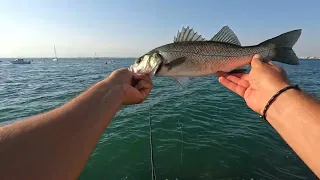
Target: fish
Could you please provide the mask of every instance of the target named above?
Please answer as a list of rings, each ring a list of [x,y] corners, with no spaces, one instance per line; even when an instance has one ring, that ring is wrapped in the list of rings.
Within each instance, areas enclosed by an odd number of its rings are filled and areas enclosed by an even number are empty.
[[[173,43],[166,44],[155,48],[146,53],[137,59],[128,69],[134,73],[143,74],[148,74],[152,76],[165,77],[172,77],[183,87],[185,87],[190,77],[195,77],[215,75],[219,72],[225,72],[230,73],[250,64],[252,59],[255,54],[260,54],[265,62],[272,61],[276,61],[291,65],[299,65],[299,59],[292,48],[296,43],[301,35],[302,29],[298,29],[287,32],[275,37],[262,42],[256,45],[246,46],[242,46],[236,34],[227,26],[221,27],[223,28],[209,40],[207,40],[188,26],[189,27],[182,27],[174,38]]]

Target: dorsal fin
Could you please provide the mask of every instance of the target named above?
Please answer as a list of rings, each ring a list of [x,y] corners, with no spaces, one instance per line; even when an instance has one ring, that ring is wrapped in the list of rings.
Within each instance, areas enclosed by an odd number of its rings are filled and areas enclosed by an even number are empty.
[[[188,26],[187,28],[183,27],[182,27],[181,31],[178,31],[177,36],[174,37],[174,42],[178,42],[191,41],[203,41],[205,40],[202,36],[197,34],[197,32],[194,32],[194,30]]]
[[[233,44],[240,46],[241,46],[241,44],[238,38],[235,34],[228,26],[224,26],[215,36],[210,39],[210,41],[215,41],[228,43]]]

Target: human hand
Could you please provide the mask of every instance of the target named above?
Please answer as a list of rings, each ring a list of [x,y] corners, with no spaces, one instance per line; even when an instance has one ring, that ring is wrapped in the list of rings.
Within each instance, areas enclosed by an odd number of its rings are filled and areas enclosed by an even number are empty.
[[[150,92],[153,86],[152,83],[150,76],[146,75],[141,75],[135,74],[130,71],[127,69],[119,69],[113,72],[112,72],[110,76],[109,77],[112,83],[112,86],[116,86],[121,88],[120,89],[123,93],[123,100],[122,104],[124,105],[137,104],[142,102],[146,99]]]
[[[249,74],[240,73],[236,74],[229,74],[222,72],[218,73],[220,83],[232,91],[243,97],[249,107],[256,112],[262,115],[264,108],[273,95],[277,93],[281,89],[291,84],[290,83],[284,70],[281,68],[272,64],[271,62],[267,63],[263,63],[260,55],[255,55],[252,60],[251,65],[251,70]]]

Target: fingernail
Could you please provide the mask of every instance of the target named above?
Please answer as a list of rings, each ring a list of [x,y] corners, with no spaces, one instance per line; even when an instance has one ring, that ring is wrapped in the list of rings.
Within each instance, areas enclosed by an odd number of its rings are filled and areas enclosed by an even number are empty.
[[[257,59],[261,59],[262,58],[260,54],[255,54],[253,58]]]

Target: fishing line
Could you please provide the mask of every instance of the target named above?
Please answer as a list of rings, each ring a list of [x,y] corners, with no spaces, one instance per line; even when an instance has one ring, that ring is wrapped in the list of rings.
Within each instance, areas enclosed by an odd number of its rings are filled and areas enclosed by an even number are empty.
[[[152,180],[156,180],[156,173],[155,169],[154,154],[153,147],[152,128],[151,111],[151,106],[149,103],[148,107],[149,125],[149,140],[150,150],[150,154],[152,173]],[[184,144],[184,138],[183,134],[182,123],[181,124],[179,117],[178,119],[178,123],[180,131],[181,137],[181,142],[182,142],[181,146],[180,157],[180,162],[182,166],[183,155]],[[184,101],[185,101],[184,97],[182,97],[182,101],[181,105],[184,105]]]
[[[182,153],[183,149],[183,146],[184,148],[183,143],[183,135],[182,124],[181,124],[179,119],[178,118],[178,122],[181,135],[181,140],[182,142],[180,156],[180,162],[182,165],[182,161],[183,151]]]
[[[152,180],[156,180],[156,176],[154,162],[154,155],[153,148],[152,133],[152,129],[151,118],[150,113],[151,109],[151,105],[148,105],[149,122],[149,134],[150,150],[151,159],[152,175]]]
[[[184,141],[182,125],[180,121],[180,118],[178,118],[178,123],[180,131],[181,137],[181,143],[180,158],[180,162],[182,166],[183,153],[184,143],[183,145]],[[182,96],[182,102],[181,104],[183,107],[184,103],[184,96]]]
[[[181,138],[181,143],[180,158],[180,163],[182,166],[183,153],[184,143],[183,145],[184,141],[183,132],[182,126],[182,122],[181,124],[179,117],[178,120],[178,125],[180,130]],[[186,84],[186,82],[181,81],[177,79],[176,80],[178,83],[179,87],[183,90],[185,90]],[[183,95],[182,98],[181,105],[182,107],[185,103],[184,104],[185,99]]]

